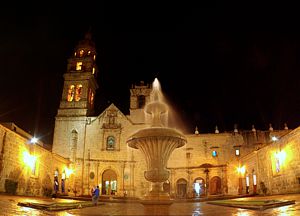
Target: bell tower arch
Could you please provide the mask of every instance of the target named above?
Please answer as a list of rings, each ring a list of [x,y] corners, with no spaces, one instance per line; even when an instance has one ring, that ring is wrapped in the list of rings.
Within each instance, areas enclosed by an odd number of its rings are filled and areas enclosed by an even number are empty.
[[[137,85],[132,85],[131,89],[130,90],[130,119],[135,123],[145,123],[144,107],[146,103],[150,100],[150,94],[152,89],[149,84],[145,84],[144,81],[139,81],[141,82]]]
[[[98,73],[98,69],[96,63],[96,58],[97,54],[94,41],[93,43],[91,32],[87,32],[83,40],[80,41],[75,48],[73,54],[68,58],[67,65],[67,69],[63,76],[64,80],[62,95],[55,120],[55,125],[52,151],[57,154],[69,159],[73,162],[77,161],[77,159],[86,157],[85,144],[86,129],[88,124],[90,124],[92,116],[94,113],[94,103],[96,91],[98,87],[96,79]]]
[[[87,32],[84,39],[79,42],[74,51],[73,55],[68,59],[67,70],[64,76],[64,82],[63,91],[58,111],[57,116],[88,116],[94,114],[94,103],[96,91],[98,87],[96,80],[98,69],[96,63],[96,55],[97,55],[94,42],[92,40],[91,33]]]

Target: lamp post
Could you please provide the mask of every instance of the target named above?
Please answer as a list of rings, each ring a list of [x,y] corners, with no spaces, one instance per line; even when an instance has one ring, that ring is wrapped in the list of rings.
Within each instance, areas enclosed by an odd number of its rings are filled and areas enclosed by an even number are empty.
[[[34,137],[32,137],[30,141],[32,144],[36,144],[38,142],[38,138]]]

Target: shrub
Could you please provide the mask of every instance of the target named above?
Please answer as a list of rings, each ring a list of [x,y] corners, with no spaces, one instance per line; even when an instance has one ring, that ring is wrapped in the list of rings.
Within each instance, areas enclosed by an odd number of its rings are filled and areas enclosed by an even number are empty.
[[[18,182],[8,179],[5,179],[5,192],[9,194],[15,195],[18,187]]]

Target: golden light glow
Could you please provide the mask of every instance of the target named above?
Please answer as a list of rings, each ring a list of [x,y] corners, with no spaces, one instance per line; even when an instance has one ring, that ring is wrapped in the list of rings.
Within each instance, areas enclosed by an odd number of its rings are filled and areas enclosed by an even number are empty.
[[[75,173],[74,172],[73,170],[66,167],[65,169],[66,177],[69,178],[71,174]]]
[[[75,86],[74,85],[70,85],[68,89],[67,101],[71,102],[72,100],[73,102],[75,91]]]
[[[77,62],[76,65],[76,70],[79,71],[77,70],[82,70],[82,62]]]
[[[275,154],[275,158],[279,160],[281,166],[283,164],[286,158],[286,152],[282,150],[283,151],[277,152]]]
[[[31,155],[26,151],[24,151],[23,154],[23,162],[32,169],[35,167],[36,160],[37,158],[35,156]]]
[[[244,175],[246,170],[245,167],[246,166],[241,166],[243,167],[239,167],[237,168],[237,172],[243,175]]]
[[[93,67],[92,72],[92,74],[95,74],[95,67]]]
[[[81,58],[83,56],[84,52],[84,50],[80,50],[79,54]]]
[[[81,98],[82,86],[83,85],[80,84],[76,85],[75,94],[75,101],[79,101]]]

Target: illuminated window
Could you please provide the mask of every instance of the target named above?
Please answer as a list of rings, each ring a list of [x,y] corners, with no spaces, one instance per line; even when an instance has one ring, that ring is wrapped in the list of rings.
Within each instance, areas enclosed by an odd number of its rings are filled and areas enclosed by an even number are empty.
[[[68,89],[67,101],[71,102],[72,101],[74,100],[75,86],[74,85],[70,85]]]
[[[275,169],[278,174],[280,172],[286,157],[286,155],[285,151],[279,151],[281,152],[276,152],[275,157]]]
[[[115,148],[115,138],[113,136],[109,136],[107,139],[107,144],[106,149],[109,150],[114,150]]]
[[[76,69],[77,71],[82,70],[82,62],[77,62],[76,67]]]
[[[92,91],[91,96],[91,103],[93,106],[94,100],[94,93]]]
[[[84,54],[84,50],[80,50],[79,55],[81,58]]]
[[[35,176],[36,174],[36,164],[37,166],[36,162],[37,163],[35,160],[32,165],[31,172],[31,174]]]
[[[239,149],[235,149],[235,155],[238,156],[240,155],[240,150]]]
[[[82,85],[80,84],[76,86],[75,95],[75,101],[79,101],[81,99]]]
[[[96,60],[96,55],[95,56],[94,54],[93,59]]]
[[[90,49],[87,54],[90,55],[91,53]]]
[[[74,54],[75,58],[77,54],[75,51]]]
[[[92,106],[94,102],[94,92],[93,94],[92,89],[89,89],[89,101]]]
[[[95,74],[95,67],[93,67],[92,70],[92,74]]]
[[[212,155],[213,157],[217,157],[217,151],[212,151]]]
[[[276,172],[280,172],[280,161],[278,157],[277,156],[275,160],[277,161],[275,161],[276,165]]]

